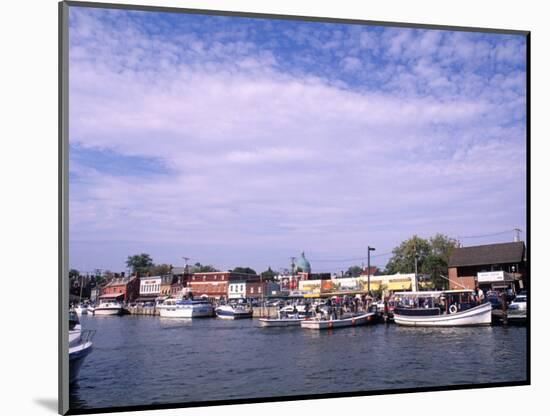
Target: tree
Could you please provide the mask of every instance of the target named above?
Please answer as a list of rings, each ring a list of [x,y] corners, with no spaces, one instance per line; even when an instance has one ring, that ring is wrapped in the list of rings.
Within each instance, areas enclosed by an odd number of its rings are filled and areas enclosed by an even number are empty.
[[[171,268],[172,268],[170,265],[166,264],[161,264],[159,265],[153,265],[149,270],[150,275],[155,276],[161,276],[170,274]]]
[[[142,254],[137,254],[132,256],[128,256],[126,263],[127,267],[130,268],[133,274],[139,273],[140,274],[145,274],[149,272],[149,270],[153,265],[153,261],[150,255],[145,253],[140,253]]]
[[[386,273],[390,274],[399,273],[415,273],[415,255],[417,259],[418,274],[429,275],[435,287],[447,287],[447,281],[440,276],[447,274],[449,258],[454,248],[458,247],[457,241],[449,237],[442,234],[437,234],[427,240],[415,235],[409,239],[404,241],[392,251],[393,255],[390,259],[386,267]]]
[[[74,269],[70,269],[69,272],[69,278],[71,279],[78,278],[80,276],[80,272],[78,270]]]
[[[346,276],[355,277],[362,275],[363,269],[361,266],[354,265],[356,266],[350,266],[347,270],[345,274]]]
[[[256,271],[249,267],[235,267],[233,270],[234,273],[236,273],[251,274],[255,275],[257,274]]]
[[[201,263],[197,262],[191,268],[191,273],[198,273],[215,272],[220,271],[210,265],[201,265]]]
[[[417,259],[419,270],[424,260],[431,252],[430,242],[415,235],[409,239],[404,241],[397,247],[392,250],[393,255],[386,266],[386,273],[390,274],[401,273],[415,273],[415,256]]]
[[[271,267],[267,267],[269,268],[265,271],[261,273],[262,279],[265,280],[274,280],[277,273],[272,270]]]

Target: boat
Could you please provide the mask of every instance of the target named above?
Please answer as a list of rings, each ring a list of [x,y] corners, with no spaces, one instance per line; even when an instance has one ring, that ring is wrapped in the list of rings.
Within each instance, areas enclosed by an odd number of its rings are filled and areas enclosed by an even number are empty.
[[[527,322],[527,295],[523,294],[518,294],[515,298],[508,306],[507,315],[507,322],[510,324],[517,323],[519,324]]]
[[[375,312],[363,312],[365,313],[354,314],[344,313],[340,319],[331,319],[333,318],[324,316],[319,318],[305,319],[299,323],[303,329],[313,329],[318,330],[350,327],[364,325],[375,319]]]
[[[78,304],[74,309],[77,315],[81,316],[82,315],[87,315],[88,313],[88,306],[84,304]]]
[[[303,305],[299,305],[295,308],[292,306],[287,306],[279,310],[277,318],[260,318],[259,321],[261,327],[280,327],[299,326],[302,321],[311,316],[311,314]],[[301,308],[298,306],[302,306]]]
[[[245,304],[225,304],[227,305],[222,305],[216,308],[216,316],[222,319],[241,319],[252,318],[253,314],[253,309],[249,306]]]
[[[94,310],[94,315],[121,315],[123,312],[123,307],[120,303],[113,301],[102,301]]]
[[[177,318],[214,317],[214,308],[211,302],[207,300],[195,300],[173,299],[167,299],[158,307],[161,317]]]
[[[475,298],[476,294],[473,290],[447,290],[438,292],[401,292],[399,295],[401,301],[394,311],[394,322],[399,325],[408,326],[466,326],[491,325],[491,316],[492,306],[490,302],[478,303]]]
[[[71,311],[69,317],[69,383],[71,384],[77,381],[78,375],[85,358],[89,355],[92,350],[93,343],[92,342],[94,331],[88,330],[82,330],[78,317],[74,311]]]

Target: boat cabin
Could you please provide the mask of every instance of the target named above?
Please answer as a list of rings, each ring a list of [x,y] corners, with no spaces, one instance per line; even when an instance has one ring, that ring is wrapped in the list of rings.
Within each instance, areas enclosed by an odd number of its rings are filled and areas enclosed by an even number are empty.
[[[393,295],[397,304],[396,309],[400,315],[413,315],[417,316],[422,315],[431,316],[429,315],[451,314],[469,309],[479,304],[474,291],[470,290],[449,290],[445,291],[398,292]]]

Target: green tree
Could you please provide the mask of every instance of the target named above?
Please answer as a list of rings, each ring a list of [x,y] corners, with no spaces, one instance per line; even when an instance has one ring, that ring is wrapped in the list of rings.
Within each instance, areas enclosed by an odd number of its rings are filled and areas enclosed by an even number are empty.
[[[69,277],[71,280],[80,276],[80,272],[78,270],[74,269],[70,269],[69,272]]]
[[[401,273],[415,273],[415,256],[417,259],[419,272],[424,259],[431,253],[431,247],[429,241],[415,235],[409,239],[404,241],[397,247],[392,250],[393,255],[386,266],[386,273],[390,274]]]
[[[126,263],[127,267],[131,269],[132,273],[134,274],[138,273],[142,275],[148,273],[150,269],[154,264],[151,255],[144,253],[140,253],[142,254],[137,254],[132,256],[128,256]]]
[[[262,279],[265,280],[274,280],[277,273],[272,270],[271,267],[267,267],[269,268],[265,271],[261,273]]]
[[[257,274],[256,271],[249,267],[235,267],[233,270],[234,273],[252,274],[256,275]]]
[[[202,265],[201,263],[197,262],[189,269],[191,269],[191,273],[198,273],[215,272],[220,271],[210,265]]]
[[[149,272],[151,276],[159,276],[171,274],[170,273],[172,267],[170,265],[166,264],[161,264],[159,265],[154,265],[150,267]]]
[[[355,277],[362,275],[363,269],[361,266],[356,265],[354,266],[350,266],[345,273],[346,276]]]
[[[415,273],[415,257],[417,258],[418,270],[419,274],[429,275],[434,286],[440,288],[445,288],[448,282],[440,276],[446,275],[448,268],[448,262],[453,249],[458,246],[457,241],[442,234],[438,234],[428,239],[423,239],[415,235],[409,239],[404,241],[392,251],[393,255],[390,259],[386,267],[386,273],[390,274],[399,273]]]

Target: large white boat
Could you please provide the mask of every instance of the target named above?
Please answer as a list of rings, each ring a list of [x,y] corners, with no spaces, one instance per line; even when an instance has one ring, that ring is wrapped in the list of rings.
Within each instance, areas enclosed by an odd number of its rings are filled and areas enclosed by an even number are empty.
[[[214,316],[214,308],[211,302],[207,300],[194,300],[172,299],[167,299],[158,307],[161,317],[176,318],[185,318],[208,317]]]
[[[507,315],[507,319],[508,323],[525,323],[527,320],[527,295],[521,294],[516,296],[512,303],[508,306]]]
[[[102,301],[94,310],[94,315],[121,315],[123,312],[123,307],[120,303],[113,301]]]
[[[394,309],[394,322],[399,325],[410,326],[466,326],[487,325],[491,325],[491,315],[492,307],[490,302],[478,303],[475,298],[475,292],[470,290],[450,290],[438,292],[411,292],[398,294],[402,297],[399,306]]]
[[[245,304],[228,304],[226,305],[222,305],[216,308],[216,316],[222,319],[241,319],[252,318],[253,314],[253,309],[249,306]]]
[[[375,319],[375,312],[364,312],[366,313],[350,314],[345,314],[339,319],[334,319],[331,317],[325,317],[303,320],[300,324],[302,328],[319,330],[340,328],[345,327],[350,327],[364,325]]]
[[[93,331],[86,330],[82,330],[79,320],[74,310],[69,317],[69,383],[73,383],[77,380],[79,372],[85,358],[92,350],[93,345],[91,340],[93,335]]]
[[[77,315],[81,316],[82,315],[87,315],[88,313],[88,306],[84,304],[78,304],[74,309]]]

